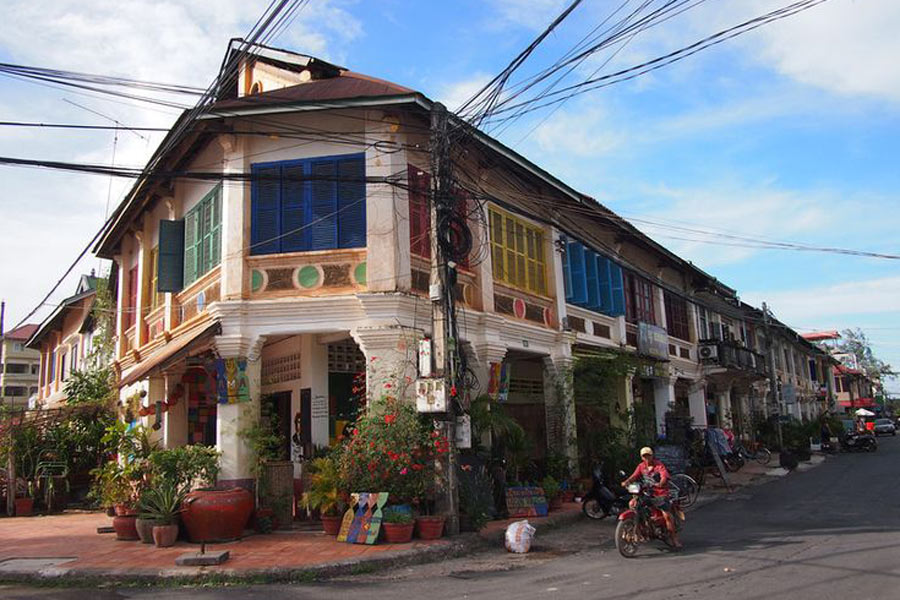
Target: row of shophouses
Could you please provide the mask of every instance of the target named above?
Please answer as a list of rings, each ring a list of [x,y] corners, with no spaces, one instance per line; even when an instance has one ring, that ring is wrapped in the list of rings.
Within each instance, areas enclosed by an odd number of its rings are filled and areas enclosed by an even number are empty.
[[[164,445],[215,444],[223,452],[221,479],[239,483],[250,479],[249,452],[240,434],[263,401],[278,413],[295,459],[335,440],[357,409],[356,373],[366,373],[368,394],[414,394],[420,340],[432,335],[429,137],[433,102],[418,92],[302,55],[258,46],[243,56],[230,47],[224,65],[236,65],[238,76],[221,87],[208,111],[180,119],[152,159],[155,175],[141,178],[114,213],[94,251],[112,262],[111,287],[115,293],[115,366],[121,402],[132,418],[153,426]],[[457,266],[460,344],[482,393],[502,372],[505,410],[522,424],[540,456],[549,449],[570,449],[578,418],[573,389],[556,383],[580,355],[600,351],[644,356],[655,365],[621,378],[615,393],[623,410],[639,402],[654,409],[658,434],[665,435],[667,413],[691,418],[695,427],[717,425],[748,433],[750,415],[784,414],[807,420],[837,406],[833,358],[826,351],[739,298],[738,292],[650,239],[625,220],[484,133],[469,128],[452,146],[461,217],[474,241],[471,254]],[[42,353],[38,400],[47,407],[62,399],[66,377],[90,351],[97,280],[85,277],[77,290],[34,334],[28,344]]]

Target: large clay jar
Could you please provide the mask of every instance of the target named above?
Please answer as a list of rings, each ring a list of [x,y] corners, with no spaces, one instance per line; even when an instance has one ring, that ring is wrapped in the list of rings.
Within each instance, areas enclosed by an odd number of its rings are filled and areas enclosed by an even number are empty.
[[[136,515],[117,515],[113,520],[113,527],[116,534],[116,540],[129,541],[140,539],[136,528]]]
[[[177,538],[179,531],[179,526],[176,524],[171,524],[169,525],[155,525],[152,529],[152,540],[157,547],[169,547],[173,546]]]
[[[153,544],[152,530],[157,521],[150,519],[143,519],[138,517],[135,522],[136,531],[142,543]]]
[[[241,538],[244,530],[253,511],[253,497],[247,489],[235,487],[230,489],[200,489],[189,493],[182,504],[183,510],[181,516],[188,533],[189,540],[194,543],[227,541]]]

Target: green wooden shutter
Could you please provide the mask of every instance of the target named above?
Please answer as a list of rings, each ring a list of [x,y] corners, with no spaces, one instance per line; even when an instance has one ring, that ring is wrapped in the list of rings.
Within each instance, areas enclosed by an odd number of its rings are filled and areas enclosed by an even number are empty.
[[[184,285],[185,231],[185,220],[161,220],[159,228],[159,240],[157,260],[157,289],[153,292],[178,292],[182,290]]]
[[[185,215],[184,244],[184,275],[183,280],[184,286],[188,286],[198,278],[199,222],[199,207],[196,207]]]
[[[221,263],[221,255],[222,237],[221,233],[222,227],[222,187],[220,184],[214,191],[211,200],[212,211],[210,239],[210,249],[209,253],[210,259],[210,269]]]

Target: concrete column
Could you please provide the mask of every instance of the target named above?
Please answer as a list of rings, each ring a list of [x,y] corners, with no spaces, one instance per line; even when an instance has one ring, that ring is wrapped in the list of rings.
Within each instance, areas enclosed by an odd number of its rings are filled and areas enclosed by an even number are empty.
[[[676,378],[668,377],[666,378],[659,378],[654,380],[654,404],[655,410],[656,432],[658,437],[666,437],[665,420],[665,415],[675,403],[675,397],[674,386]]]
[[[164,429],[162,426],[164,417],[164,413],[160,412],[160,427],[157,429],[152,428],[157,421],[155,409],[157,401],[164,404],[166,396],[165,378],[161,376],[152,376],[148,382],[148,392],[145,403],[149,408],[153,408],[154,412],[142,419],[142,423],[145,427],[149,428],[151,440],[159,444],[163,444],[164,440]]]
[[[702,380],[693,383],[689,389],[689,404],[690,414],[693,420],[694,427],[706,428],[708,426],[706,406],[706,386],[704,381]]]
[[[149,236],[146,236],[143,231],[138,231],[134,234],[135,244],[134,251],[137,256],[137,274],[138,282],[135,309],[135,348],[140,348],[146,343],[144,321],[144,308],[146,301],[147,292],[149,287],[149,275],[148,271],[150,250],[146,247]]]
[[[164,414],[163,425],[163,447],[168,448],[180,447],[187,444],[187,414],[188,394],[187,385],[181,385],[181,396],[177,398],[182,372],[174,372],[165,374],[165,387],[166,397],[170,402],[168,409]],[[175,405],[170,403],[176,401]]]
[[[496,340],[491,341],[483,341],[473,344],[474,349],[477,362],[471,366],[477,377],[479,382],[479,387],[478,394],[482,394],[487,393],[489,386],[491,364],[502,363],[507,353],[507,349],[505,345]]]
[[[310,388],[311,414],[311,436],[312,444],[316,447],[327,447],[329,443],[329,426],[328,403],[329,394],[328,379],[328,345],[319,343],[314,334],[301,335],[300,344],[300,356],[302,389]],[[292,398],[292,415],[299,413],[301,409],[301,402],[300,395],[295,392]],[[296,432],[292,423],[292,435]]]
[[[367,255],[374,260],[367,260],[367,291],[393,291],[397,289],[409,289],[411,284],[408,192],[402,188],[387,184],[366,184]],[[376,117],[366,121],[366,138],[369,143],[365,159],[367,177],[403,177],[407,171],[407,155],[405,150],[397,150],[396,145],[406,139],[399,135],[400,123],[396,116],[373,110],[368,116]]]
[[[567,317],[567,311],[565,297],[565,285],[563,271],[563,261],[566,260],[565,253],[559,250],[556,241],[559,240],[559,233],[555,230],[551,230],[550,239],[552,242],[547,250],[549,263],[548,276],[548,293],[555,297],[555,304],[553,309],[556,314],[557,320],[557,328],[561,329],[565,318]]]
[[[571,345],[566,343],[555,356],[544,357],[544,384],[545,416],[547,427],[547,448],[566,455],[571,469],[576,468],[578,460],[576,407],[574,395],[574,386],[572,369],[573,363],[571,352]]]
[[[627,428],[629,425],[628,420],[630,411],[634,405],[633,384],[633,375],[626,375],[618,381],[616,408],[615,414],[611,415],[611,425],[621,428]]]
[[[241,437],[241,432],[259,421],[260,409],[260,387],[261,361],[257,355],[255,361],[245,357],[234,357],[246,361],[246,369],[244,375],[247,379],[247,384],[250,390],[250,401],[236,404],[219,404],[217,408],[217,448],[221,453],[219,479],[220,484],[241,486],[251,488],[253,481],[253,462],[255,458],[246,440]]]
[[[250,239],[250,216],[249,183],[228,182],[222,185],[221,244],[221,291],[223,301],[243,298],[247,280],[245,257],[245,242]],[[244,138],[231,135],[221,135],[218,140],[223,150],[223,173],[245,173],[250,171],[249,165],[245,158]]]
[[[366,357],[367,373],[367,393],[369,402],[388,396],[406,399],[410,402],[414,401],[414,381],[417,376],[418,342],[423,336],[420,330],[399,326],[386,326],[382,327],[359,327],[351,330],[351,334]]]
[[[664,293],[663,289],[659,287],[653,287],[654,295],[656,325],[665,329],[667,328],[667,322],[665,310]]]
[[[120,358],[124,356],[125,340],[124,341],[125,324],[126,298],[128,281],[127,280],[128,269],[125,264],[128,258],[128,252],[113,257],[118,269],[118,280],[116,302],[117,310],[115,326],[116,344],[115,358]],[[127,244],[127,239],[122,242],[123,246]]]
[[[719,423],[719,427],[723,428],[732,429],[733,425],[731,403],[731,396],[730,387],[724,391],[716,393],[716,400],[718,408],[717,411]]]
[[[488,259],[480,262],[475,268],[477,274],[480,287],[481,304],[482,310],[486,313],[494,313],[494,289],[492,260]],[[483,215],[483,219],[486,223],[490,222],[490,215],[485,202],[481,208]],[[482,235],[482,239],[488,240],[488,249],[490,252],[490,224]],[[473,232],[477,231],[473,228]]]

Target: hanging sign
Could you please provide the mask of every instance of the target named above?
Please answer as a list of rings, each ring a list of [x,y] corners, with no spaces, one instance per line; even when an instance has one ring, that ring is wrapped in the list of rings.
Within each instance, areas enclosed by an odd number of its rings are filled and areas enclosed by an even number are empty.
[[[424,378],[416,381],[416,407],[418,412],[429,413],[438,413],[447,411],[447,406],[445,382],[443,378]]]
[[[432,341],[427,338],[419,341],[419,346],[418,357],[419,361],[418,368],[420,377],[431,377],[432,373]]]
[[[470,415],[461,415],[456,418],[455,435],[455,443],[457,448],[462,449],[468,449],[472,447],[472,438],[471,419]]]
[[[231,404],[248,402],[250,398],[249,382],[246,372],[247,363],[245,359],[228,358],[215,360],[218,404]]]

